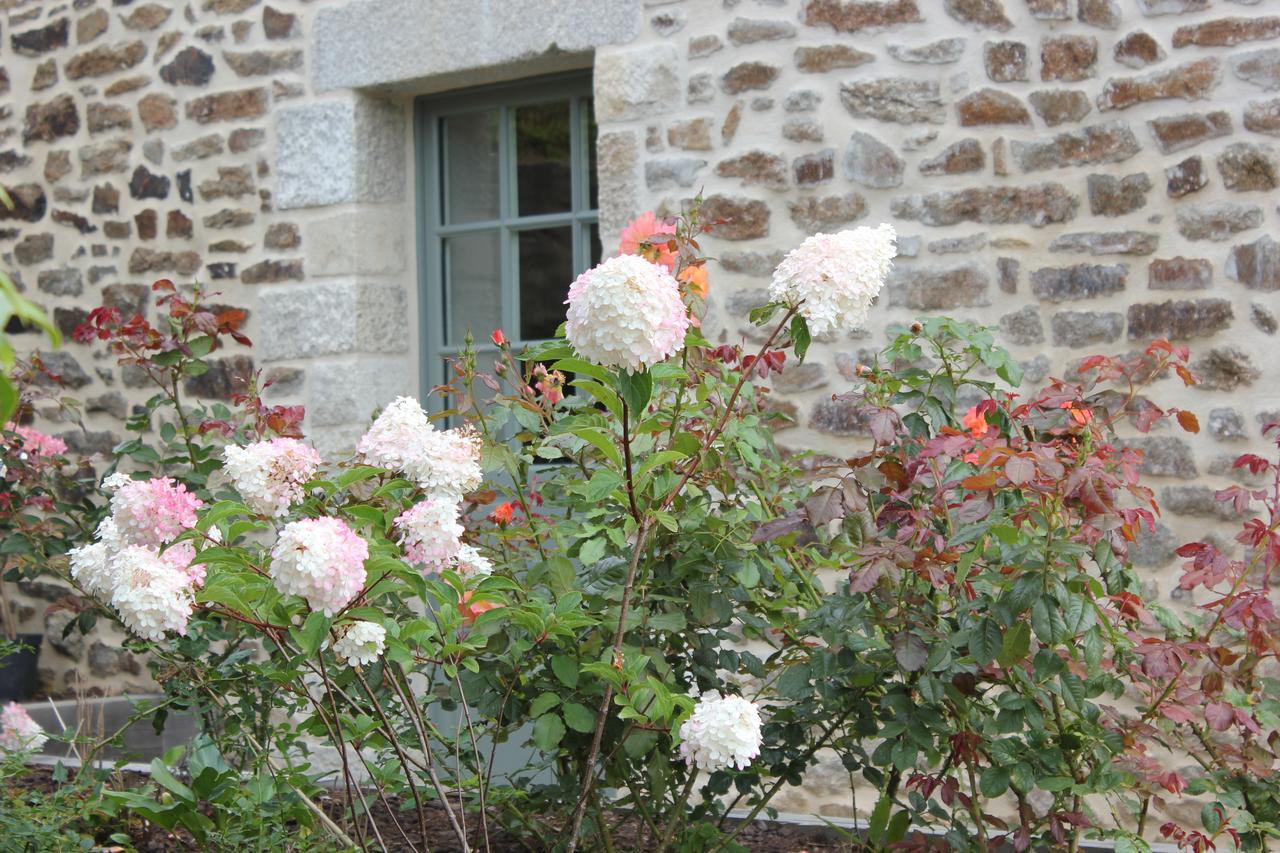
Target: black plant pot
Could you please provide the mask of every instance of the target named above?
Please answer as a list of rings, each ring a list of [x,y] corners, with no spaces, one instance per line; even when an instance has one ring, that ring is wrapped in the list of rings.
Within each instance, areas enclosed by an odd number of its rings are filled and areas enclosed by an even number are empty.
[[[43,638],[43,634],[19,633],[15,639],[25,647],[7,656],[0,659],[0,701],[27,701],[34,693],[38,682],[37,661]]]

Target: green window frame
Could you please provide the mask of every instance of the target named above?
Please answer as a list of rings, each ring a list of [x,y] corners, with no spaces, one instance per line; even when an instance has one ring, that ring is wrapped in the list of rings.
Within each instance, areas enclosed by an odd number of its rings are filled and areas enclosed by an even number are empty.
[[[600,260],[595,162],[595,130],[589,73],[576,73],[417,98],[415,102],[415,143],[418,172],[417,194],[422,396],[446,380],[446,361],[463,350],[460,325],[468,325],[481,363],[497,349],[490,341],[491,328],[475,327],[491,319],[517,347],[544,339],[548,334],[526,336],[523,332],[522,295],[530,314],[539,313],[540,331],[547,329],[552,310],[559,312],[556,325],[563,319],[562,304],[573,278]],[[519,158],[529,145],[536,146],[539,127],[520,123],[541,109],[554,116],[567,104],[570,180],[567,208],[550,211],[521,211]],[[556,236],[558,270],[521,269],[521,250],[539,251],[538,234]],[[450,191],[457,181],[474,179],[478,172],[486,194],[480,203]],[[484,130],[488,149],[456,142],[451,127],[469,127]],[[487,270],[466,276],[452,269],[455,251],[470,262],[489,265]],[[454,250],[470,240],[493,245],[497,258],[491,260],[486,252]],[[468,310],[488,315],[471,323],[465,315]],[[472,282],[480,287],[460,293],[461,281]],[[530,191],[528,204],[549,204]],[[450,207],[456,203],[464,215],[451,217]],[[566,252],[563,230],[570,232],[571,248]],[[496,149],[496,170],[486,166]],[[455,149],[460,149],[459,163],[450,162]],[[563,265],[567,253],[570,269]]]

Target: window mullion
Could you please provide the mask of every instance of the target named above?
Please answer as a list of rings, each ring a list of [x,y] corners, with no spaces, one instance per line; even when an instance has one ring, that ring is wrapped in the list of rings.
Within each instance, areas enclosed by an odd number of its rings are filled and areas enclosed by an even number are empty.
[[[501,130],[499,138],[500,180],[500,213],[502,221],[500,241],[502,279],[501,283],[503,331],[513,339],[519,337],[519,283],[517,233],[511,226],[518,213],[516,158],[516,108],[504,105],[501,109]]]

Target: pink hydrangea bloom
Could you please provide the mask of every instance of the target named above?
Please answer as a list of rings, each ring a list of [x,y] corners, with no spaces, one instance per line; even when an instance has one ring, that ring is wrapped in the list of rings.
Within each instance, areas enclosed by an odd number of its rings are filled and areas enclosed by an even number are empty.
[[[335,518],[300,519],[284,526],[273,549],[269,572],[278,590],[285,594],[295,594],[304,597],[311,608],[333,616],[358,595],[366,580],[365,562],[369,553],[367,543],[344,522]]]
[[[131,544],[117,552],[112,559],[115,565],[115,584],[111,596],[111,603],[127,627],[141,638],[160,641],[169,632],[184,634],[194,606],[189,576],[185,570],[151,549]]]
[[[185,485],[166,477],[135,481],[117,472],[102,484],[109,490],[114,490],[110,503],[111,511],[121,538],[127,543],[142,545],[155,549],[194,526],[197,518],[196,513],[203,505],[202,501],[186,489]]]
[[[456,499],[478,487],[481,481],[480,454],[482,444],[477,434],[470,427],[440,431],[433,426],[417,401],[408,397],[400,397],[387,406],[357,444],[357,450],[369,463],[398,472],[413,480],[430,495]]]
[[[634,255],[620,255],[584,272],[571,286],[568,297],[566,337],[581,356],[598,364],[639,371],[662,361],[682,349],[690,320],[676,281],[666,269]]]
[[[642,246],[644,242],[653,240],[656,235],[675,235],[676,225],[659,220],[651,210],[641,214],[624,227],[620,236],[620,253],[639,256],[665,267],[669,272],[673,272],[677,261],[677,254],[669,250],[665,244],[656,246],[651,242],[648,247]]]
[[[61,439],[47,435],[29,427],[19,426],[12,430],[22,439],[22,449],[37,456],[53,456],[65,453],[67,449],[66,443]]]
[[[234,486],[250,508],[263,515],[278,517],[286,515],[291,505],[301,501],[304,496],[303,485],[313,477],[322,460],[315,450],[302,442],[292,438],[275,438],[268,441],[261,441],[242,447],[230,446],[225,449],[225,470],[231,478]]]
[[[0,749],[10,752],[39,751],[48,739],[40,725],[33,720],[25,709],[16,702],[10,701],[0,711]]]
[[[458,555],[461,544],[460,538],[465,529],[458,522],[459,509],[456,503],[445,499],[427,498],[402,513],[395,521],[395,526],[400,532],[400,543],[407,559],[429,573],[437,572],[446,567]]]

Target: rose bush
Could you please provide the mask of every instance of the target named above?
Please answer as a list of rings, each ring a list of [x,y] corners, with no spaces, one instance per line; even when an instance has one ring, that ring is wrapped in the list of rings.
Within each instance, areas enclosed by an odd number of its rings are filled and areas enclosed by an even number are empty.
[[[190,407],[180,391],[225,338],[245,344],[238,312],[213,313],[166,281],[157,285],[169,313],[160,327],[98,311],[76,337],[103,340],[159,388],[119,453],[148,474],[109,476],[109,514],[71,558],[70,578],[138,638],[173,706],[197,710],[229,769],[265,779],[306,805],[320,772],[308,767],[322,745],[331,750],[354,819],[339,826],[310,811],[343,844],[386,846],[434,800],[464,849],[489,847],[496,826],[553,849],[613,849],[625,822],[639,849],[733,850],[736,808],[754,817],[819,761],[838,760],[849,773],[871,848],[1075,848],[1087,837],[1143,849],[1151,815],[1176,797],[1211,794],[1198,827],[1168,820],[1158,833],[1201,850],[1228,837],[1260,847],[1271,834],[1274,620],[1266,582],[1277,558],[1275,494],[1229,489],[1227,500],[1265,503],[1271,521],[1248,525],[1241,540],[1255,556],[1235,561],[1204,544],[1183,550],[1194,565],[1183,584],[1225,590],[1198,626],[1144,601],[1127,552],[1159,510],[1137,474],[1142,454],[1116,438],[1120,426],[1145,432],[1164,419],[1195,432],[1192,413],[1157,408],[1143,389],[1170,372],[1191,383],[1186,351],[1159,341],[1135,357],[1087,359],[1043,389],[1018,396],[1019,366],[982,327],[936,318],[900,330],[842,399],[867,435],[846,458],[784,453],[774,444],[769,378],[806,353],[812,334],[851,331],[864,323],[895,253],[889,226],[811,237],[783,259],[756,321],[761,346],[713,346],[700,332],[708,286],[697,208],[676,221],[640,220],[626,232],[627,253],[586,272],[571,287],[562,335],[518,353],[498,330],[493,373],[480,373],[474,351],[464,351],[433,415],[409,397],[388,404],[347,457],[324,460],[299,438],[300,410],[264,405],[253,381],[235,409]],[[1173,745],[1203,764],[1205,775],[1188,781],[1161,749]],[[377,800],[400,817],[389,826],[360,819]],[[1273,464],[1252,456],[1241,463],[1261,476]],[[500,772],[498,750],[523,757]]]

